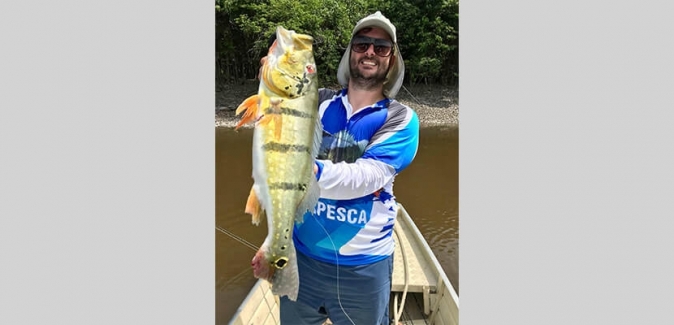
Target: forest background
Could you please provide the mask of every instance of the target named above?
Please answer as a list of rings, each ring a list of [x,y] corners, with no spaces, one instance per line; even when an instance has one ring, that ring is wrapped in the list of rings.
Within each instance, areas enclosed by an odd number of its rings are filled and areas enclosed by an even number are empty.
[[[353,28],[358,20],[379,10],[396,26],[399,47],[405,62],[405,85],[423,84],[450,87],[458,87],[458,0],[434,0],[430,1],[410,0],[348,0],[215,0],[216,27],[216,47],[215,64],[216,92],[221,91],[229,85],[255,79],[260,64],[259,59],[267,53],[269,39],[279,25],[314,37],[314,53],[319,73],[320,87],[337,86],[336,73],[339,61],[346,48]]]

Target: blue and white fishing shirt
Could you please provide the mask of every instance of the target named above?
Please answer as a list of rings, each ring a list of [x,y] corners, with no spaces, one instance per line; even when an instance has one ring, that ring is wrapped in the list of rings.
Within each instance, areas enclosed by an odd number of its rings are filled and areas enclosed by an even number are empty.
[[[391,255],[394,251],[392,232],[398,208],[393,193],[393,178],[411,163],[418,149],[419,119],[413,110],[397,101],[386,98],[353,114],[347,95],[347,88],[340,91],[321,89],[319,93],[319,112],[324,130],[323,142],[317,161],[319,169],[317,174],[321,197],[313,213],[305,214],[303,224],[296,223],[293,236],[297,250],[320,261],[343,265],[357,265],[374,263]]]

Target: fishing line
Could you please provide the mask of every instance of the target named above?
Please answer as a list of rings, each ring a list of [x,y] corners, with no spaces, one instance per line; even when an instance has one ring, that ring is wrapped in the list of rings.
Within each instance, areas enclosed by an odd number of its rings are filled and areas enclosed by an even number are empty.
[[[259,248],[255,245],[240,237],[234,234],[230,231],[226,229],[220,227],[216,225],[216,229],[220,231],[246,246],[257,252]]]
[[[402,84],[402,88],[419,104],[422,104],[417,98],[413,96],[409,90],[403,85]]]
[[[243,278],[248,279],[248,275],[250,272],[248,268],[244,269],[236,275],[228,279],[221,278],[216,284],[216,289],[222,291],[236,281]]]
[[[337,289],[337,294],[338,302],[342,311],[352,324],[355,325],[353,321],[346,312],[343,307],[341,301],[340,291],[339,276],[339,261],[336,246],[331,238],[330,234],[328,232],[325,228],[321,223],[317,221],[317,222],[325,232],[333,247],[334,253],[335,251],[336,263],[336,269],[337,271],[336,275]],[[316,218],[315,214],[314,217]]]

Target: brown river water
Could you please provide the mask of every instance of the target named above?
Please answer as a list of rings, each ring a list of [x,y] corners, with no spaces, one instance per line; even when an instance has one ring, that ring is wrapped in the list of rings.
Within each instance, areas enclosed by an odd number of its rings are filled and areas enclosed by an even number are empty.
[[[216,182],[216,220],[215,224],[216,248],[216,296],[216,324],[227,324],[255,282],[250,265],[255,250],[241,242],[247,242],[255,246],[261,245],[267,233],[266,220],[258,226],[252,225],[250,215],[244,213],[245,203],[252,185],[251,164],[252,129],[241,129],[237,132],[229,128],[216,128],[216,166],[215,170]],[[419,152],[411,165],[397,176],[394,185],[394,194],[399,202],[404,206],[427,241],[457,292],[459,292],[458,253],[459,222],[458,217],[458,129],[446,127],[421,128]]]

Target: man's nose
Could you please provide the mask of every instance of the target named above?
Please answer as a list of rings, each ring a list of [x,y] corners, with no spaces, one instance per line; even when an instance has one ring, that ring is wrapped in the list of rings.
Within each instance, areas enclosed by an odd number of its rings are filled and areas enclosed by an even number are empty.
[[[368,44],[368,47],[365,53],[369,56],[373,56],[375,55],[374,44]]]

